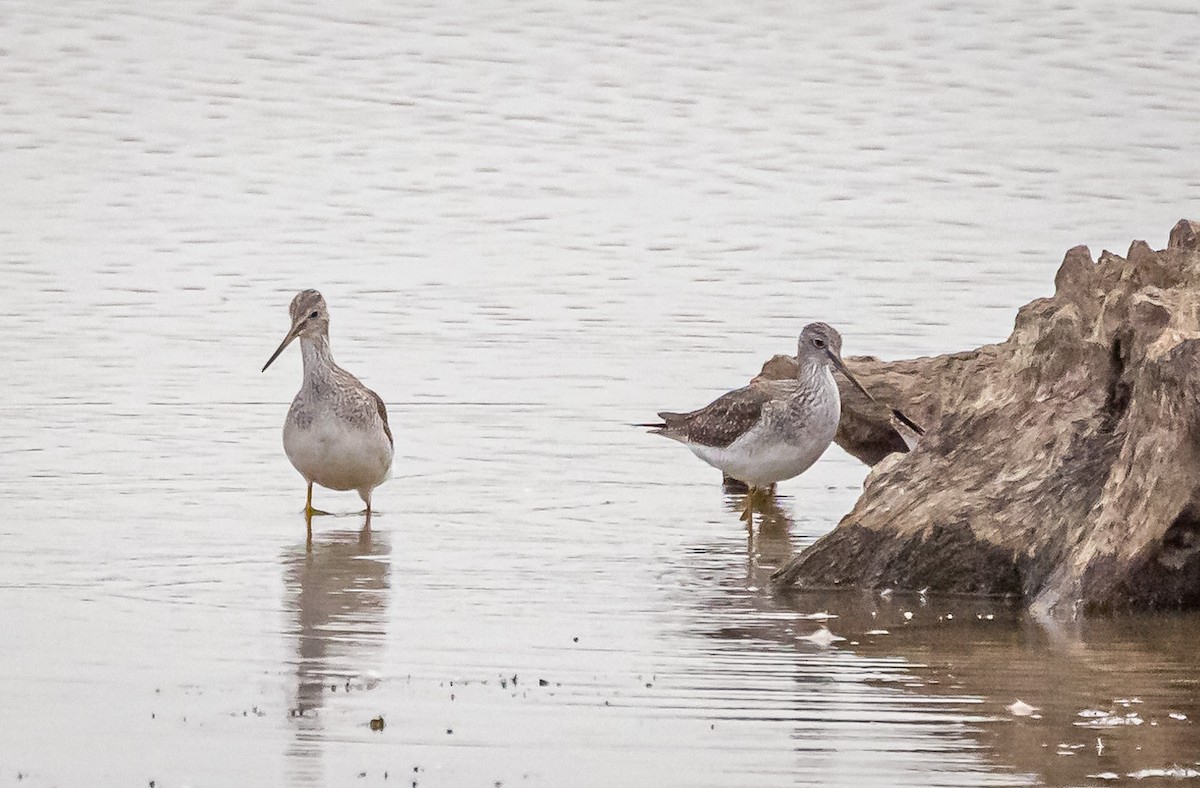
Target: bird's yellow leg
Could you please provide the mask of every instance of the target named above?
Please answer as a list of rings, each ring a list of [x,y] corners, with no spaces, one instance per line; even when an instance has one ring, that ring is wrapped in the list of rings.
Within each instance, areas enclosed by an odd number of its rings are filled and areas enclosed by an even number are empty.
[[[752,526],[753,518],[755,488],[751,487],[747,493],[743,510],[740,517],[742,521],[746,522],[748,526]]]
[[[311,519],[312,516],[317,515],[328,515],[328,512],[313,508],[312,503],[313,483],[309,482],[307,486],[307,491],[306,504],[304,512],[307,519]]]
[[[766,511],[775,493],[774,485],[766,488],[750,487],[747,493],[745,506],[741,515],[741,519],[752,526],[753,520],[753,514],[756,507],[761,511]]]

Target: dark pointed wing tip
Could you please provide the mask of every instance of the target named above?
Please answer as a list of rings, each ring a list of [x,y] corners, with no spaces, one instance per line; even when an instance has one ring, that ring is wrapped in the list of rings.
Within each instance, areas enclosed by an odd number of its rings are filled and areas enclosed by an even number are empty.
[[[656,414],[661,421],[652,423],[639,423],[633,424],[630,426],[641,428],[648,428],[660,431],[666,430],[672,420],[677,420],[683,416],[683,414],[667,411],[663,411]]]
[[[899,410],[897,409],[892,409],[892,412],[899,421],[907,426],[919,435],[924,435],[925,431],[921,426],[912,420]]]

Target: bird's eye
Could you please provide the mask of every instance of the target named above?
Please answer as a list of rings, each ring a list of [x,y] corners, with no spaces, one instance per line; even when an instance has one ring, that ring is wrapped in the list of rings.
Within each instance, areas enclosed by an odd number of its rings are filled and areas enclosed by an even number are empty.
[[[319,314],[319,312],[317,311],[313,311],[309,316],[310,319],[314,319],[318,318]]]
[[[817,348],[823,348],[827,345],[824,339],[817,337],[819,338],[814,338],[813,343]]]

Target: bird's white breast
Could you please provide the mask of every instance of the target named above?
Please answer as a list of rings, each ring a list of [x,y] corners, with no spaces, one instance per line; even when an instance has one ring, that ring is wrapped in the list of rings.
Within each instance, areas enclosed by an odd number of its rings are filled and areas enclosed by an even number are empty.
[[[825,369],[820,394],[813,402],[802,427],[795,429],[779,428],[768,409],[787,407],[784,401],[770,403],[764,410],[764,416],[755,426],[727,446],[718,447],[689,443],[689,447],[698,457],[732,477],[755,487],[765,487],[796,476],[808,469],[822,455],[834,438],[840,417],[840,397],[831,373]]]
[[[370,489],[382,483],[390,473],[394,449],[380,426],[353,424],[326,412],[314,418],[304,428],[289,420],[285,423],[283,438],[285,451],[292,464],[306,479],[333,490],[353,490]]]
[[[818,440],[796,444],[756,435],[752,431],[726,447],[711,447],[691,443],[690,448],[698,457],[729,475],[754,487],[767,487],[777,482],[792,478],[804,472],[823,454],[831,440],[822,441]]]

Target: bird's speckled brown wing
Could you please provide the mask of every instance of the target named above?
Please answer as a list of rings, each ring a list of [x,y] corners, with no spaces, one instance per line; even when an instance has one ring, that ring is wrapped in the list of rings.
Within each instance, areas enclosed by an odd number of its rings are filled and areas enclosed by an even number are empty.
[[[347,421],[365,427],[369,424],[372,410],[378,415],[390,445],[394,446],[394,439],[388,423],[386,407],[380,396],[361,382],[356,376],[335,365],[331,372],[338,382],[337,389],[338,393],[336,405],[339,415]]]
[[[384,431],[390,443],[394,448],[394,440],[388,421],[386,406],[381,398],[377,393],[370,389],[366,389],[374,401],[379,416],[382,422]]]
[[[663,421],[656,432],[680,441],[716,447],[726,447],[755,426],[763,416],[763,410],[766,405],[781,396],[783,388],[778,381],[760,381],[727,393],[703,408],[692,412],[683,414],[664,412],[658,414]]]

